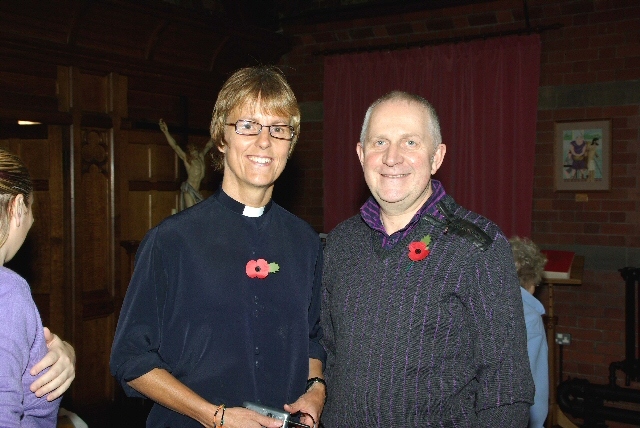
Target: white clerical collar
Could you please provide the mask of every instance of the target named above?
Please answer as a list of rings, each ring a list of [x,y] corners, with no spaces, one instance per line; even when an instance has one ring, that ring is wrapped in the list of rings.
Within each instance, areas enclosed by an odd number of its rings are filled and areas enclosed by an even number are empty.
[[[256,208],[255,207],[245,206],[243,210],[242,214],[247,217],[259,217],[263,214],[265,210],[265,206]]]

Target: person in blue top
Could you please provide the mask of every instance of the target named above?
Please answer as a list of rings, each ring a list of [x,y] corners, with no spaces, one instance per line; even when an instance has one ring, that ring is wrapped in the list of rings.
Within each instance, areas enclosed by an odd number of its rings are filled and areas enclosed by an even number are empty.
[[[318,234],[306,223],[272,201],[273,184],[282,172],[298,138],[300,126],[300,112],[294,95],[281,72],[273,67],[255,67],[238,70],[223,85],[214,108],[210,131],[213,143],[214,165],[224,171],[220,189],[209,198],[166,219],[147,233],[138,250],[133,274],[122,308],[111,353],[111,371],[130,396],[146,396],[156,402],[147,419],[147,427],[280,427],[282,422],[242,407],[245,401],[302,414],[301,421],[313,427],[319,420],[326,394],[322,373],[325,353],[320,341],[322,334],[319,323],[322,249]]]
[[[536,244],[527,238],[512,237],[510,241],[520,283],[527,334],[527,346],[531,371],[533,376],[535,388],[534,404],[530,408],[529,428],[543,428],[548,411],[549,387],[548,358],[548,345],[542,316],[545,312],[543,305],[533,296],[536,286],[540,284],[546,260],[545,256],[540,251]]]

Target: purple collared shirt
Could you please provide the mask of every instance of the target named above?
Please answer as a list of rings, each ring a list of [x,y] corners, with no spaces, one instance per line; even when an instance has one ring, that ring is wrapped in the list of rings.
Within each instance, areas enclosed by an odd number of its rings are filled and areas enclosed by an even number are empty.
[[[390,236],[387,233],[381,219],[381,210],[380,206],[374,198],[370,197],[360,209],[361,217],[369,227],[381,234],[383,248],[388,249],[392,248],[415,228],[420,219],[426,214],[431,214],[441,218],[435,205],[439,201],[446,195],[444,188],[438,180],[431,180],[432,193],[428,199],[424,204],[416,213],[405,227],[397,231]]]

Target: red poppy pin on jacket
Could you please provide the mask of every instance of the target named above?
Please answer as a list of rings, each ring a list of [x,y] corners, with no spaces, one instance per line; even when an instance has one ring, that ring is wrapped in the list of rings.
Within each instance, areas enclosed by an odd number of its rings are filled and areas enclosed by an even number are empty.
[[[246,265],[246,273],[249,278],[256,278],[263,279],[267,277],[269,273],[277,273],[281,267],[276,263],[269,263],[264,259],[259,259],[255,260],[250,260]]]
[[[425,259],[429,255],[430,251],[429,246],[431,242],[431,238],[430,235],[427,235],[419,241],[414,241],[410,243],[408,247],[409,251],[408,256],[410,260],[414,262],[419,261]]]

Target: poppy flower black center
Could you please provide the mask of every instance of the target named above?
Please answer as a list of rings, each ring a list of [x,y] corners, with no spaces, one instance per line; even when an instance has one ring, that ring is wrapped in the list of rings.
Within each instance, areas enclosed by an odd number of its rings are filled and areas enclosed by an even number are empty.
[[[260,266],[256,266],[255,269],[256,272],[260,272],[261,269]]]

